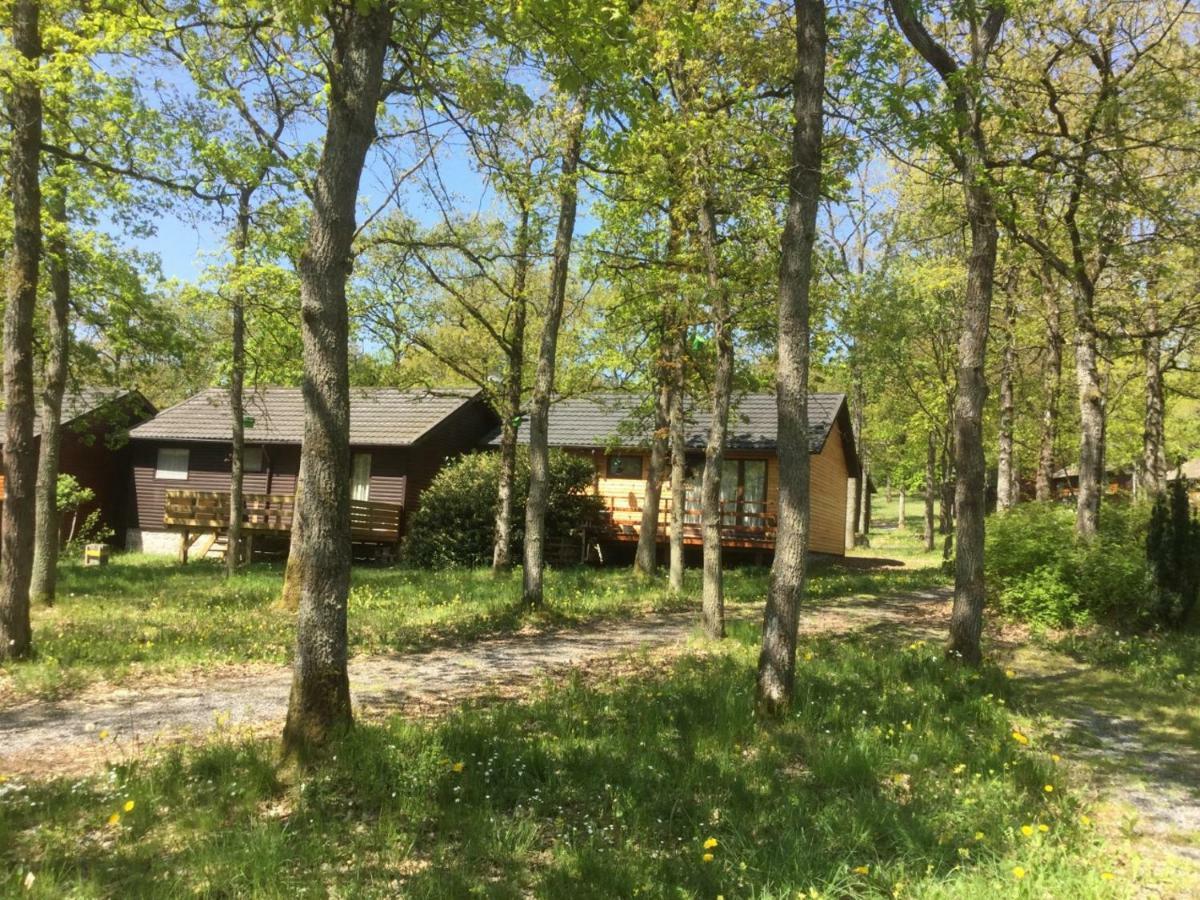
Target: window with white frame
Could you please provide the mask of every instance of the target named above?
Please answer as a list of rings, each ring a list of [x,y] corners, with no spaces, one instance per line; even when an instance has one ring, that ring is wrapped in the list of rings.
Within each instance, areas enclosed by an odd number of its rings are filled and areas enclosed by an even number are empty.
[[[189,471],[189,452],[188,448],[160,447],[157,452],[157,459],[155,475],[156,480],[187,480]]]

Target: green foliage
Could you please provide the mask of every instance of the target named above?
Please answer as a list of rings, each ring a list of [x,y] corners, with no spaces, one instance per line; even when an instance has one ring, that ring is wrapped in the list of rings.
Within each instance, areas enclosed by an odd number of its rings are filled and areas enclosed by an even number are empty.
[[[1105,507],[1097,537],[1088,543],[1075,538],[1073,510],[1062,506],[1030,503],[988,520],[986,562],[989,588],[1001,611],[1040,626],[1061,627],[1097,620],[1120,622],[1138,627],[1149,623],[1155,614],[1150,597],[1150,574],[1143,551],[1147,524],[1147,508],[1110,503]]]
[[[481,566],[489,564],[492,558],[500,463],[499,453],[480,453],[466,455],[443,468],[422,496],[422,505],[410,520],[403,558],[413,565],[432,568]],[[591,459],[552,449],[549,468],[549,498],[546,517],[547,534],[551,539],[577,537],[589,523],[594,523],[602,508],[600,501],[588,492],[595,475]],[[522,512],[528,492],[529,466],[527,448],[519,448],[514,489],[514,548],[519,548],[523,540],[524,525]]]
[[[81,506],[94,500],[96,495],[91,489],[80,484],[78,480],[72,475],[67,473],[59,473],[56,483],[56,503],[58,511],[62,514],[68,514],[74,512]]]
[[[1120,896],[1127,886],[1103,880],[1122,871],[1091,828],[1056,750],[1023,726],[1021,687],[991,667],[979,672],[945,664],[937,647],[861,635],[803,640],[795,712],[768,729],[754,716],[754,667],[759,637],[756,625],[738,622],[722,650],[662,664],[636,663],[633,674],[599,682],[579,674],[550,683],[525,702],[479,703],[420,724],[401,717],[357,726],[317,768],[293,778],[278,775],[276,742],[229,733],[201,749],[169,751],[160,762],[116,767],[103,778],[0,784],[0,892],[16,895],[29,870],[43,895],[111,895],[145,884],[161,895],[279,896],[313,886],[342,896],[469,897],[809,897]]]
[[[1168,489],[1157,497],[1152,510],[1146,542],[1146,553],[1154,579],[1154,594],[1160,623],[1177,627],[1189,621],[1200,594],[1200,521],[1191,509],[1186,484],[1181,478],[1170,482]]]

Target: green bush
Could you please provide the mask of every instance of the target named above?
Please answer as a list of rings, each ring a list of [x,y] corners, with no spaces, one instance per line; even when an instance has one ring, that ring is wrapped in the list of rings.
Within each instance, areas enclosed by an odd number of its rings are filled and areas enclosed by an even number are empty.
[[[1163,624],[1178,628],[1189,620],[1200,593],[1200,522],[1191,510],[1186,485],[1182,480],[1176,480],[1155,502],[1151,516],[1146,542],[1146,551],[1154,578],[1154,594],[1159,618]]]
[[[465,455],[442,469],[422,496],[421,506],[411,518],[404,547],[404,561],[419,567],[477,566],[490,564],[492,557],[500,462],[498,452]],[[577,536],[585,525],[594,521],[602,508],[599,500],[588,492],[594,477],[592,460],[553,449],[550,454],[549,485],[546,531],[549,538],[566,538]],[[515,556],[521,552],[524,529],[524,508],[528,490],[529,470],[527,448],[519,450],[514,498],[513,533]]]
[[[1150,570],[1144,550],[1148,523],[1148,508],[1142,505],[1106,504],[1102,512],[1099,532],[1091,542],[1078,541],[1074,532],[1074,510],[1062,506],[1030,503],[993,518],[988,523],[986,563],[989,588],[1002,611],[1040,626],[1063,627],[1101,619],[1138,626],[1147,625],[1155,616]]]

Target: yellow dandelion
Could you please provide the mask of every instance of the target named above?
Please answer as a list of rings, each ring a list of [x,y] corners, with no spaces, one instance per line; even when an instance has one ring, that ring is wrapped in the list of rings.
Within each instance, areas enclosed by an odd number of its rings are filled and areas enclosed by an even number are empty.
[[[1029,738],[1017,729],[1012,732],[1012,738],[1020,744],[1026,746],[1029,742]]]
[[[1051,755],[1052,762],[1059,763],[1061,759],[1060,755],[1056,754]]]
[[[1021,827],[1021,831],[1024,836],[1029,837],[1034,834],[1034,829],[1032,825],[1026,824]]]
[[[1026,870],[1022,866],[1017,866],[1012,869],[1012,873],[1015,878],[1019,880],[1024,878],[1026,874]]]
[[[1100,876],[1102,880],[1109,881],[1113,880],[1116,876],[1111,872],[1106,872],[1102,872]]]
[[[99,740],[105,740],[109,736],[109,732],[105,729],[99,732],[98,737]]]
[[[705,850],[711,850],[717,847],[719,843],[716,838],[710,837],[704,842],[703,846]]]
[[[461,760],[452,764],[452,770],[456,773],[461,773],[464,769],[464,764]]]
[[[705,852],[702,857],[702,861],[705,863],[711,863],[714,859],[714,855],[710,852]]]
[[[107,821],[109,825],[115,825],[119,824],[121,818],[120,814],[114,812],[109,816]]]
[[[135,801],[131,799],[126,801],[123,808],[126,813],[132,812],[135,807]]]
[[[1080,814],[1080,823],[1085,827],[1090,826],[1092,822],[1091,818],[1085,814]]]
[[[1054,789],[1053,785],[1049,784],[1045,784],[1043,788],[1045,793],[1053,793]]]
[[[1042,833],[1047,833],[1049,830],[1049,826],[1043,823],[1038,825],[1038,831]]]
[[[1012,669],[1005,669],[1005,676],[1008,678],[1013,678],[1015,675],[1015,671]]]
[[[865,876],[869,874],[869,865],[863,865],[853,868],[854,873]]]

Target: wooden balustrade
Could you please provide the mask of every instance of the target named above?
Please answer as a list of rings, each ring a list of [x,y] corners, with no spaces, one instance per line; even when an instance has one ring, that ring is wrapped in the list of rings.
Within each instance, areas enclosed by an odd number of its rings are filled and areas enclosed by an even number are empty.
[[[230,496],[228,492],[168,490],[165,497],[164,524],[167,528],[188,531],[222,530],[228,527],[230,512]],[[400,504],[352,500],[350,507],[352,540],[365,543],[396,543],[401,535],[403,508]],[[244,496],[243,528],[248,532],[284,534],[290,533],[295,511],[295,499],[293,494],[259,494],[249,493]]]
[[[722,542],[731,546],[768,546],[774,543],[777,520],[776,504],[739,500],[722,500],[721,504],[722,526]],[[628,499],[611,495],[599,495],[604,507],[604,521],[599,530],[608,531],[617,539],[634,540],[640,531],[642,510],[641,498],[633,495]],[[684,536],[687,543],[699,543],[702,529],[702,511],[699,507],[688,506],[684,511]],[[668,540],[673,498],[664,495],[661,499],[658,520],[658,536],[660,540]]]

